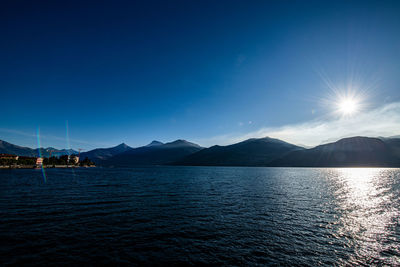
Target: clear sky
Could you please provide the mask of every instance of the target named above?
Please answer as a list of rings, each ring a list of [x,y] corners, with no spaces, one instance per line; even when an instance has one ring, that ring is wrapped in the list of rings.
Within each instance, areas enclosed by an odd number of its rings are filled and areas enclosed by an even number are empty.
[[[0,139],[21,145],[37,147],[36,132],[40,128],[42,146],[82,148],[86,149],[111,146],[124,142],[132,146],[144,145],[155,139],[166,142],[181,138],[196,142],[202,145],[227,144],[250,137],[273,136],[298,144],[314,145],[350,135],[400,135],[400,1],[124,1],[2,1],[0,12],[0,82],[1,98]],[[357,112],[348,117],[336,113],[340,96],[353,96],[358,103]]]

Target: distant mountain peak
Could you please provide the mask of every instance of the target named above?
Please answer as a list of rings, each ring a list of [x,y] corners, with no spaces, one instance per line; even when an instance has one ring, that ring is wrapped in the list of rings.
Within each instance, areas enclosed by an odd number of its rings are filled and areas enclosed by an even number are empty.
[[[130,147],[127,145],[127,144],[123,143],[120,144],[115,147],[124,148]]]
[[[163,145],[163,143],[159,141],[155,140],[152,141],[152,142],[145,146],[149,147],[152,146],[156,146]]]
[[[266,141],[271,142],[286,142],[280,139],[274,138],[267,136],[265,137],[258,138],[258,140]]]
[[[371,137],[355,136],[353,137],[349,137],[343,138],[333,143],[333,144],[344,145],[358,144],[359,142],[361,145],[365,145],[367,143],[372,143],[370,142],[378,143],[382,142],[382,140],[378,138]]]
[[[284,141],[279,139],[273,138],[267,136],[265,137],[255,138],[251,138],[243,141],[239,143],[243,143],[258,142],[275,143],[280,143],[284,144],[284,143],[288,144],[288,143]]]
[[[81,153],[81,157],[83,158],[87,157],[95,162],[97,162],[108,159],[109,158],[116,155],[134,149],[124,143],[122,143],[118,145],[113,147],[105,148],[98,148],[85,152]]]
[[[133,149],[130,146],[124,143],[122,143],[118,145],[113,148],[108,148],[111,149],[112,149],[118,153],[121,152],[131,149]]]
[[[187,141],[183,139],[180,139],[164,144],[166,146],[188,146],[201,147],[200,145]]]
[[[178,139],[176,140],[169,143],[189,143],[189,142],[183,139]]]

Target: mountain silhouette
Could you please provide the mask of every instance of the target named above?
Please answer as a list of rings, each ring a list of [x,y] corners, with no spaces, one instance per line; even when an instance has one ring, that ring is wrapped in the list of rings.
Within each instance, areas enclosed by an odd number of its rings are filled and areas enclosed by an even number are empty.
[[[358,137],[345,138],[333,143],[321,145],[311,149],[307,149],[299,151],[294,151],[268,164],[270,166],[304,167],[389,167],[400,166],[400,139],[394,138],[383,139],[357,136]]]
[[[20,156],[25,156],[36,157],[38,153],[37,149],[33,149],[28,147],[24,147],[12,144],[5,141],[0,140],[0,153],[17,155]]]
[[[263,138],[253,138],[236,144],[225,146],[213,146],[190,155],[179,161],[175,162],[174,165],[208,166],[264,166],[276,159],[292,151],[303,150],[304,148],[276,139],[267,137]]]
[[[376,138],[357,136],[343,139],[334,142],[307,149],[274,138],[254,138],[227,146],[213,146],[209,148],[205,148],[185,140],[178,140],[164,144],[158,141],[153,141],[148,145],[136,148],[132,148],[123,143],[117,146],[109,148],[99,148],[80,154],[81,158],[87,157],[99,165],[108,166],[121,166],[125,167],[143,165],[174,165],[197,166],[259,166],[282,167],[400,167],[400,140],[397,136],[386,138],[382,137]],[[35,157],[39,156],[39,150],[16,145],[0,140],[0,153]],[[54,156],[59,156],[69,154],[79,154],[73,149],[56,149],[49,147],[40,149],[42,157]]]
[[[40,154],[38,149],[31,149],[33,148],[19,146],[5,141],[0,140],[0,154],[11,154],[20,156],[37,157],[39,156],[39,154],[43,157],[49,157],[51,152],[52,157],[53,156],[60,156],[65,155],[78,154],[78,152],[72,149],[57,149],[52,147],[44,148],[40,148]]]
[[[114,156],[119,154],[134,149],[124,143],[122,143],[114,147],[106,148],[99,148],[91,150],[90,151],[81,153],[80,156],[83,159],[87,157],[91,160],[96,163],[106,160]]]
[[[203,149],[203,148],[196,144],[183,140],[176,140],[176,141],[168,143],[149,146],[145,146],[133,149],[127,151],[114,156],[102,162],[101,161],[101,165],[112,166],[123,166],[146,165],[161,165],[168,164],[181,159],[186,156]]]
[[[163,145],[163,143],[159,141],[155,140],[153,141],[147,145],[148,146],[146,147],[155,146]]]

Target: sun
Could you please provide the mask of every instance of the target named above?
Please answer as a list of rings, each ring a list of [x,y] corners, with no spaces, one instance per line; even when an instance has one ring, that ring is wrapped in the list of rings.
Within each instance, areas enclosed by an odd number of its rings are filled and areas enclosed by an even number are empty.
[[[358,105],[357,101],[351,98],[344,98],[346,99],[342,99],[338,104],[339,112],[343,114],[344,115],[351,115],[358,111]]]

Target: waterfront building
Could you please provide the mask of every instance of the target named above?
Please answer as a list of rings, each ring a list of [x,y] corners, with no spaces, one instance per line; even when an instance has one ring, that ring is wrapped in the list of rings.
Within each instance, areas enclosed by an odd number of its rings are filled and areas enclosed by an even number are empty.
[[[6,154],[2,153],[1,155],[0,153],[0,159],[5,159],[18,160],[19,156],[11,154]]]
[[[41,167],[43,164],[43,158],[39,157],[37,158],[36,159],[36,166],[37,166]]]

